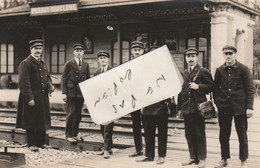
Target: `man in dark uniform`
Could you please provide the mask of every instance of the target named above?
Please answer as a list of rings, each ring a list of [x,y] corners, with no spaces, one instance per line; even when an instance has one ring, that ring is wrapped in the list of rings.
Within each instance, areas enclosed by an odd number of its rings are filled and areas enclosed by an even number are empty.
[[[253,113],[254,91],[254,87],[253,82],[252,75],[248,67],[237,61],[237,50],[235,46],[225,45],[222,50],[225,63],[216,69],[214,84],[214,100],[219,112],[219,126],[220,128],[219,139],[221,147],[221,156],[222,160],[214,167],[219,168],[226,167],[228,164],[227,159],[231,158],[230,157],[230,152],[229,141],[231,132],[232,122],[234,117],[235,126],[239,141],[239,158],[241,161],[241,168],[247,168],[246,160],[248,159],[248,149],[247,126],[248,128],[247,118],[252,117]]]
[[[103,154],[104,155],[104,159],[108,159],[110,156],[108,155],[112,154],[113,138],[112,140],[113,132],[114,122],[112,122],[107,125],[101,125],[101,131],[104,141],[104,148],[102,152],[99,154]],[[100,64],[100,68],[95,72],[94,76],[95,76],[107,71],[108,70],[112,69],[109,65],[109,60],[110,56],[108,52],[104,51],[99,51],[97,55],[99,64]]]
[[[130,157],[134,157],[143,155],[143,151],[142,136],[141,127],[142,129],[141,122],[141,115],[140,110],[138,110],[131,113],[131,114],[133,125],[134,140],[135,146],[136,151],[133,153],[128,156]],[[144,45],[142,42],[138,41],[133,41],[131,44],[131,56],[133,59],[142,55],[143,53],[144,55]]]
[[[199,164],[198,167],[203,168],[205,167],[205,161],[207,152],[206,151],[206,143],[205,124],[205,120],[201,114],[199,113],[197,105],[207,100],[205,95],[213,90],[213,80],[210,72],[206,69],[197,64],[198,57],[199,51],[194,48],[189,48],[184,51],[184,55],[188,66],[186,70],[182,74],[184,81],[181,92],[178,99],[178,105],[180,108],[184,118],[185,131],[185,135],[187,142],[189,150],[190,155],[190,159],[187,161],[182,163],[183,166],[189,165],[194,163]]]
[[[65,130],[66,140],[70,142],[75,142],[81,138],[77,137],[78,135],[79,124],[81,120],[82,107],[84,102],[84,100],[81,91],[79,87],[79,83],[87,79],[89,79],[90,76],[89,65],[82,59],[84,54],[85,48],[85,46],[81,44],[75,44],[73,47],[75,57],[70,60],[66,62],[63,73],[62,72],[61,82],[61,86],[62,92],[66,97],[65,96],[66,104],[66,128]]]
[[[16,127],[26,129],[26,134],[28,147],[33,151],[38,151],[38,147],[46,148],[48,142],[46,138],[46,130],[51,127],[50,110],[49,99],[48,94],[53,92],[54,88],[51,81],[50,76],[45,64],[41,59],[42,54],[43,50],[43,41],[39,39],[37,40],[33,40],[29,42],[31,54],[25,59],[20,63],[18,73],[19,71],[19,85],[20,93],[18,103],[17,119],[16,123]]]
[[[157,164],[163,164],[165,160],[167,148],[167,142],[168,122],[168,109],[167,104],[168,102],[164,100],[164,101],[159,102],[144,108],[141,112],[144,123],[145,143],[146,144],[145,151],[145,157],[139,160],[136,161],[138,162],[154,161],[155,151],[155,137],[156,127],[158,127],[158,157]],[[153,46],[148,50],[151,51],[155,49],[158,48],[157,46]]]

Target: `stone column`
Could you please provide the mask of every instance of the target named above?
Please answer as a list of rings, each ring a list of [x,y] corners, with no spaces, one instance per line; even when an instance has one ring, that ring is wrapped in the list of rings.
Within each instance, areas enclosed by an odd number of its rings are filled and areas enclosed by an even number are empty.
[[[225,62],[222,54],[222,47],[228,43],[228,19],[224,12],[213,12],[211,16],[211,50],[210,69],[213,76],[214,77],[217,66],[218,67]]]

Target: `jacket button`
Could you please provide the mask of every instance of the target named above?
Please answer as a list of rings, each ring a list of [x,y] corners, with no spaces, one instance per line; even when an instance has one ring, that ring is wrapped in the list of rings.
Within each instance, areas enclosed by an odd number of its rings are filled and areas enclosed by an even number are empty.
[[[231,91],[231,89],[228,90]]]
[[[231,76],[231,74],[228,75]]]

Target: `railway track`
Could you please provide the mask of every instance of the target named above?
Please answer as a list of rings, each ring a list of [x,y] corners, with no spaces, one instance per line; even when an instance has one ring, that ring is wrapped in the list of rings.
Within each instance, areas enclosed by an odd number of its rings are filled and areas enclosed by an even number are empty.
[[[82,116],[82,120],[80,124],[79,132],[83,135],[84,141],[87,140],[87,143],[81,142],[76,145],[72,145],[65,141],[64,133],[65,131],[66,113],[63,111],[51,111],[51,115],[52,125],[49,131],[49,136],[50,144],[55,147],[65,150],[99,150],[103,143],[102,138],[100,132],[100,126],[92,122],[90,115],[83,110]],[[10,109],[0,108],[0,137],[3,139],[16,142],[26,143],[25,131],[21,129],[15,129],[16,117],[16,109]],[[134,144],[128,143],[133,141],[132,122],[130,115],[126,115],[120,119],[115,122],[114,130],[113,131],[114,137],[117,137],[117,139],[124,139],[114,143],[114,146],[118,148],[123,148],[132,146]],[[174,135],[171,133],[177,130],[183,130],[184,126],[183,119],[175,118],[170,117],[168,125],[169,129],[168,134],[169,136]],[[206,125],[207,129],[216,129],[217,125],[216,118],[211,120],[206,120]]]

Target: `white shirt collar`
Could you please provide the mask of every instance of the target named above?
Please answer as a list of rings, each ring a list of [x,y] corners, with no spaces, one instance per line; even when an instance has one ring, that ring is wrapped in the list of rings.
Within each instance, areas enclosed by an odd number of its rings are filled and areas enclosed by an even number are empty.
[[[79,58],[75,57],[74,58],[76,62],[78,66],[79,64]],[[81,61],[82,63],[82,59],[80,59]]]
[[[108,65],[107,65],[104,67],[101,66],[101,73],[102,71],[103,69],[103,72],[107,71],[108,67]]]
[[[190,67],[192,71],[197,64],[192,65],[194,66],[188,66],[188,71],[189,71]]]

